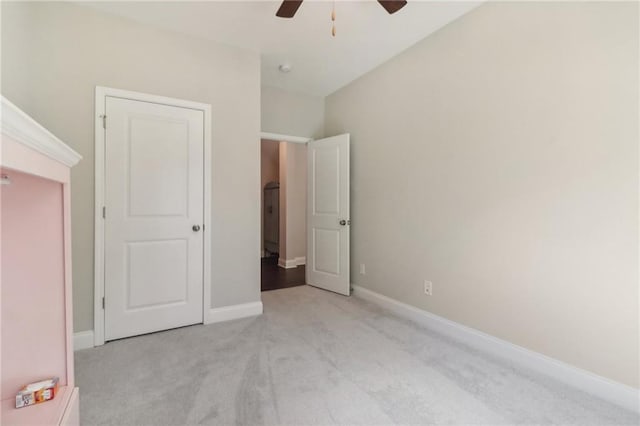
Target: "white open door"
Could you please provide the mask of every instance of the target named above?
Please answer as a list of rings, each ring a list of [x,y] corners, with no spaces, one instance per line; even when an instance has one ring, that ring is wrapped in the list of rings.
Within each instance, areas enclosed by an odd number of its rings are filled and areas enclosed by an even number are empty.
[[[109,340],[203,322],[203,226],[204,180],[203,176],[204,112],[199,110],[106,96],[105,165],[105,329],[105,340]]]
[[[345,295],[350,295],[350,235],[349,231],[350,219],[349,134],[345,134],[328,138],[309,142],[307,153],[308,158],[307,223],[307,257],[306,278],[307,284]]]

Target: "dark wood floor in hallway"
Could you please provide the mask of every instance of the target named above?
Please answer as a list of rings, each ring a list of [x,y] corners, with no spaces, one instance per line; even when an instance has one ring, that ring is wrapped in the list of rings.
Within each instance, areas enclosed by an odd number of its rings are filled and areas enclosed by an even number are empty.
[[[264,291],[279,289],[305,285],[305,267],[304,265],[289,269],[285,269],[278,266],[276,256],[262,258],[261,273],[261,290]]]

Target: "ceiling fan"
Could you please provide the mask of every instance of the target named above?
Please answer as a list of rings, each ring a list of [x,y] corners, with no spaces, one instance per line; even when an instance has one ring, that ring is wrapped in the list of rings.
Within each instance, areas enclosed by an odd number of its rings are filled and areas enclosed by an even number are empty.
[[[281,5],[276,14],[276,16],[283,18],[293,18],[295,14],[300,6],[304,0],[283,0]],[[402,8],[408,3],[404,0],[377,0],[380,5],[390,14],[392,14],[396,12]]]

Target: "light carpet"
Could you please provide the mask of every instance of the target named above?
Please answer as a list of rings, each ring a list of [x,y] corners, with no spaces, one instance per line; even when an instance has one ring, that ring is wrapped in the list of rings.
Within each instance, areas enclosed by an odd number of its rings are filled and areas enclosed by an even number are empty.
[[[408,321],[365,301],[304,286],[262,293],[265,314],[257,317],[204,326],[199,325],[107,343],[101,347],[76,352],[76,379],[80,388],[82,425],[238,425],[427,424],[478,424],[507,425],[516,424],[611,425],[640,423],[637,415],[544,376],[517,368],[502,360],[486,355]]]

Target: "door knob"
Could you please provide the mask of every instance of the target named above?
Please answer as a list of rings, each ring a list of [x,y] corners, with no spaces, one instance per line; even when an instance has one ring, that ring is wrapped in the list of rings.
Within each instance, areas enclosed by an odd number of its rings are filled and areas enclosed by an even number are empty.
[[[347,223],[347,221],[343,219],[344,220],[340,220],[339,223],[341,226],[345,226]]]
[[[200,226],[198,225],[194,225],[193,224],[192,229],[194,232],[198,232],[200,230]]]

